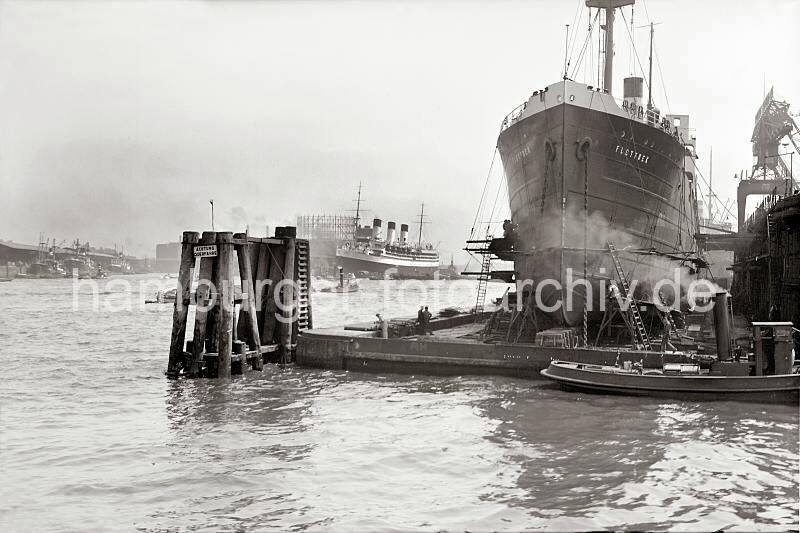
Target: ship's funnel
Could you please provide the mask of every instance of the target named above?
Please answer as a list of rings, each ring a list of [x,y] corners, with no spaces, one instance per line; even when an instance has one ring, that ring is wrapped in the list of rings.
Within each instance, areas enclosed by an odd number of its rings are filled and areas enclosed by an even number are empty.
[[[624,79],[624,98],[643,98],[643,78],[639,77],[629,77]]]
[[[376,240],[380,239],[382,220],[377,218],[376,217],[373,221],[372,234],[372,240]]]
[[[644,109],[642,105],[643,91],[643,78],[639,77],[629,77],[624,79],[624,103],[623,107],[635,118],[644,118]]]
[[[396,227],[395,222],[390,221],[387,225],[387,233],[386,240],[387,244],[391,245],[395,244],[396,236]]]
[[[400,243],[404,245],[409,243],[408,242],[408,224],[401,224],[400,237]]]

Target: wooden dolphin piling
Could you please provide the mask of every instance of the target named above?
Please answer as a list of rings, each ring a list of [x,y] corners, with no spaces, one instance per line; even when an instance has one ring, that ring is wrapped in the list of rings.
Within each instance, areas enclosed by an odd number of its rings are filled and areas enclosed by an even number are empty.
[[[178,297],[175,302],[169,358],[166,374],[169,378],[188,377],[227,377],[250,370],[260,371],[266,362],[293,362],[299,331],[311,328],[310,289],[308,241],[296,238],[295,227],[277,227],[274,237],[258,238],[243,233],[221,232],[184,232],[178,280]],[[189,311],[191,306],[195,307],[192,340],[185,340]],[[274,300],[280,298],[280,307]]]

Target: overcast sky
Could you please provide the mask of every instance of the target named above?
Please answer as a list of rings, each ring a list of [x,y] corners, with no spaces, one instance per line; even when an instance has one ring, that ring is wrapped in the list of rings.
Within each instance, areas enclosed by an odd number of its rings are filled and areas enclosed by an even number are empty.
[[[366,207],[385,220],[411,223],[423,200],[432,223],[425,234],[446,255],[461,248],[473,221],[503,117],[536,89],[561,79],[565,27],[582,11],[573,62],[589,21],[582,1],[525,1],[507,2],[90,2],[0,1],[0,238],[35,244],[40,231],[59,240],[85,239],[96,245],[121,245],[134,254],[154,256],[154,243],[174,240],[182,229],[209,229],[209,198],[215,199],[218,227],[242,231],[247,223],[256,235],[264,225],[293,225],[296,214],[335,213],[351,209],[359,181],[363,182]],[[663,111],[690,113],[706,175],[709,146],[714,145],[714,187],[724,199],[735,194],[734,172],[751,166],[749,137],[765,85],[800,109],[800,71],[797,67],[799,2],[774,0],[757,2],[650,0],[635,7],[634,26],[657,21],[655,100]],[[630,39],[618,16],[615,87],[631,71]],[[647,68],[647,29],[635,31],[641,66]],[[496,171],[489,195],[495,195],[499,179]]]

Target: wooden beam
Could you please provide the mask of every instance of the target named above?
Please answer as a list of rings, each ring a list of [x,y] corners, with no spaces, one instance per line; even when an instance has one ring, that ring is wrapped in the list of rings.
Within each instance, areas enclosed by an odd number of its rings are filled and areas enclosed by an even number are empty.
[[[215,282],[218,297],[215,307],[217,311],[217,338],[219,359],[218,370],[218,378],[229,378],[231,374],[231,359],[233,336],[233,288],[233,264],[232,260],[233,246],[233,232],[218,232],[216,241],[218,249],[218,269]]]
[[[183,357],[183,351],[188,313],[188,305],[195,259],[193,254],[194,246],[198,241],[199,233],[188,231],[183,233],[181,259],[178,276],[177,291],[173,314],[173,323],[167,372],[168,377],[177,377]]]

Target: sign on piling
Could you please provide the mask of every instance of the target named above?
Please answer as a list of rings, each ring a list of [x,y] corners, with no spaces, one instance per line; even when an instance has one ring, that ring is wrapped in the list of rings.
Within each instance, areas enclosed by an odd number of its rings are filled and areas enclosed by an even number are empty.
[[[216,257],[218,254],[216,245],[195,245],[194,248],[194,257]]]

